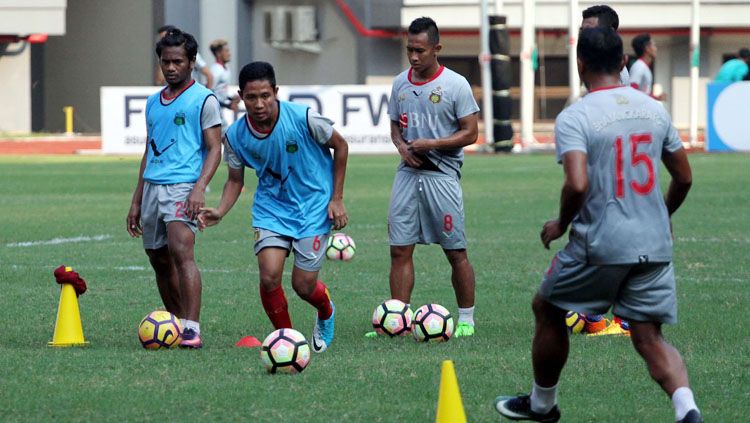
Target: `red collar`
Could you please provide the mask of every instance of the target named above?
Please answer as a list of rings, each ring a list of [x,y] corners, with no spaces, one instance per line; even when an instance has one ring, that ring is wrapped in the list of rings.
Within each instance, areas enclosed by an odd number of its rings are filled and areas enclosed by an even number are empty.
[[[441,65],[436,73],[429,79],[425,81],[420,82],[416,82],[412,81],[412,76],[413,68],[410,68],[408,72],[408,79],[410,83],[414,85],[419,86],[426,84],[433,81],[434,80],[439,77],[445,68],[445,66]]]
[[[167,100],[172,100],[179,96],[181,94],[195,83],[195,80],[191,80],[191,82],[184,87],[178,92],[176,93],[171,97],[170,97],[166,95],[166,91],[168,87],[166,87],[162,90],[161,95],[162,99]]]

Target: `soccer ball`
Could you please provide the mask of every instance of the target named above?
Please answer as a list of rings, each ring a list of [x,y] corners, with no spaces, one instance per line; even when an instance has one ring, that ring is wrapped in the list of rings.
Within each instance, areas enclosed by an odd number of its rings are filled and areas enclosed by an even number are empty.
[[[583,315],[572,311],[568,311],[566,315],[566,325],[570,333],[576,334],[581,333],[584,328],[585,324],[585,319]]]
[[[262,344],[260,354],[261,359],[266,368],[269,373],[283,373],[294,374],[302,372],[306,367],[310,360],[310,347],[308,342],[304,336],[299,332],[290,328],[283,328],[274,331],[266,337]]]
[[[399,300],[395,299],[390,299],[377,306],[373,313],[372,320],[373,327],[378,334],[383,335],[387,335],[391,337],[398,336],[404,336],[410,331],[412,320],[412,311],[406,304]]]
[[[356,245],[352,238],[343,233],[336,233],[328,238],[328,242],[326,250],[326,258],[333,260],[338,260],[347,261],[352,259],[356,249]]]
[[[163,310],[157,310],[144,317],[140,323],[138,333],[140,341],[143,347],[147,349],[165,349],[177,347],[181,338],[182,330],[182,326],[178,318],[170,312]]]
[[[415,339],[420,342],[441,342],[449,340],[453,333],[454,329],[454,321],[449,311],[444,307],[438,304],[427,304],[419,308],[414,314],[412,322],[412,333]]]

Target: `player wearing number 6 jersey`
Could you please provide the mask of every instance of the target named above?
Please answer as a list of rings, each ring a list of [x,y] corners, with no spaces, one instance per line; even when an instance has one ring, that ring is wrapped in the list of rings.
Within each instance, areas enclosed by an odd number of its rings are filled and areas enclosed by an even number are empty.
[[[649,96],[630,87],[620,85],[619,73],[624,64],[622,41],[611,28],[590,28],[581,31],[577,48],[579,73],[590,93],[563,111],[557,118],[555,131],[558,162],[562,163],[565,175],[559,217],[545,223],[540,238],[546,248],[571,226],[569,242],[554,258],[532,303],[536,321],[532,350],[534,382],[531,394],[512,397],[497,397],[495,404],[498,412],[509,418],[519,420],[556,421],[561,417],[557,402],[557,384],[568,354],[569,343],[565,320],[566,310],[602,314],[613,306],[613,313],[630,321],[632,344],[646,362],[651,376],[673,400],[677,421],[702,421],[687,380],[687,372],[679,352],[663,339],[661,325],[676,323],[676,299],[669,217],[681,206],[692,183],[691,169],[677,133],[663,107]],[[672,178],[667,194],[662,198],[659,182],[660,160],[664,163]]]
[[[237,201],[244,184],[244,167],[254,168],[258,181],[252,212],[255,240],[254,250],[259,264],[261,303],[275,328],[291,328],[292,324],[281,282],[286,258],[292,250],[295,256],[292,283],[295,292],[317,309],[317,320],[314,328],[312,345],[315,352],[324,352],[330,345],[334,336],[334,304],[325,285],[317,279],[324,258],[327,241],[331,228],[340,229],[346,226],[348,219],[343,202],[343,191],[348,151],[347,143],[332,126],[332,122],[300,104],[277,100],[277,89],[274,68],[266,62],[253,62],[242,68],[239,78],[239,93],[248,113],[228,128],[224,139],[225,157],[228,167],[228,176],[218,208],[204,208],[198,219],[201,229],[218,223]]]

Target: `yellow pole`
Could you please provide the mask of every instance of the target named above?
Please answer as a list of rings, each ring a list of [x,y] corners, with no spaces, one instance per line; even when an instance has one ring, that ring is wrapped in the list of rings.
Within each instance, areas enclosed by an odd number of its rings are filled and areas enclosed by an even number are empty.
[[[66,106],[62,108],[65,115],[65,124],[66,132],[65,130],[66,135],[72,135],[73,133],[73,116],[74,108],[71,106]]]

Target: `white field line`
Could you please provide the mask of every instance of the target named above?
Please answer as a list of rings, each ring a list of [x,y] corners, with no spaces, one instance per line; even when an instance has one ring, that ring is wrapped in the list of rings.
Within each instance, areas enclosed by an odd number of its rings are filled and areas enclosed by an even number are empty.
[[[69,238],[55,238],[48,240],[29,241],[5,244],[9,248],[26,247],[30,247],[44,245],[55,245],[71,243],[76,243],[98,241],[108,240],[113,236],[104,234],[105,235],[85,236],[81,236]]]

